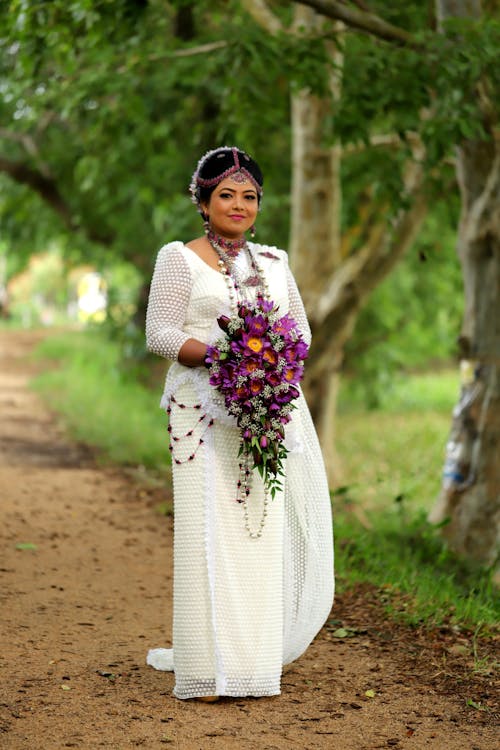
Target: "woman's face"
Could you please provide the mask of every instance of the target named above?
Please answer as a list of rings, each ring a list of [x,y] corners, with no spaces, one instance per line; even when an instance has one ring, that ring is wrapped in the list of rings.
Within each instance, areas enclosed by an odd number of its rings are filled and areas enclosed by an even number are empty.
[[[202,208],[208,217],[211,228],[217,233],[229,239],[241,237],[252,225],[256,218],[258,210],[258,202],[257,191],[250,181],[240,183],[232,180],[230,176],[220,182],[215,188],[210,197],[208,204],[202,204]]]

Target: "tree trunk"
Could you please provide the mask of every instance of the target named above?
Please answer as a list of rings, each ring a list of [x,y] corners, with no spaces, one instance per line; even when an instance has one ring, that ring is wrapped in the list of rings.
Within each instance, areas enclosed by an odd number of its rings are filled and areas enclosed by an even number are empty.
[[[468,143],[458,150],[458,173],[462,197],[462,209],[458,242],[458,252],[463,271],[465,294],[465,309],[460,342],[464,370],[472,374],[464,380],[458,404],[455,408],[451,434],[448,442],[442,492],[429,518],[433,522],[450,521],[442,529],[454,551],[486,565],[493,564],[497,558],[500,524],[500,236],[500,144],[493,141],[489,143]]]
[[[464,379],[458,404],[455,408],[451,432],[447,448],[442,492],[429,517],[432,522],[450,521],[442,529],[454,551],[482,564],[492,565],[497,561],[500,524],[500,283],[500,140],[490,126],[491,139],[486,141],[467,141],[460,145],[457,156],[457,171],[462,199],[462,205],[458,239],[458,252],[463,272],[465,295],[465,310],[460,340],[463,370],[470,375]],[[439,20],[456,16],[479,18],[481,4],[476,0],[437,0]],[[486,113],[490,108],[486,106],[484,124],[488,128]]]
[[[313,95],[307,89],[291,95],[292,147],[291,223],[289,249],[291,265],[300,287],[305,306],[310,314],[327,278],[331,278],[341,262],[341,185],[340,181],[341,145],[325,146],[324,124],[331,109],[331,101]],[[339,483],[341,476],[341,463],[335,447],[335,420],[340,369],[344,350],[340,347],[335,358],[314,377],[307,376],[304,387],[323,451],[330,486]],[[294,28],[313,34],[324,20],[310,9],[298,6],[295,11]],[[331,75],[331,90],[334,97],[340,96],[341,51],[332,45],[330,52],[335,59],[336,76]]]

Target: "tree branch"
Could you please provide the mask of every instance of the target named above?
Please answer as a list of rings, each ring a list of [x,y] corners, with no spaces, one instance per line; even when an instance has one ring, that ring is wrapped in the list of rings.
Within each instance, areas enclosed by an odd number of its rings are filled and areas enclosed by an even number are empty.
[[[168,59],[186,57],[206,54],[228,46],[228,43],[225,39],[213,42],[190,47],[183,48],[173,51],[165,51],[148,55],[146,59],[149,61],[160,61]],[[118,68],[118,72],[125,73],[130,69],[125,65],[123,65]],[[136,64],[141,63],[141,58],[137,58]]]
[[[403,138],[396,133],[382,134],[375,134],[370,137],[368,142],[349,143],[342,146],[342,153],[347,156],[362,153],[369,147],[376,148],[392,148],[396,149],[401,147],[408,141],[413,148],[417,144],[421,145],[421,140],[418,132],[408,131]]]
[[[314,379],[317,373],[324,372],[324,368],[330,369],[335,355],[352,333],[356,319],[356,314],[366,302],[370,292],[385,278],[412,243],[428,211],[427,200],[423,189],[415,195],[412,207],[401,215],[394,228],[394,233],[387,249],[387,238],[377,230],[374,239],[380,240],[373,254],[360,250],[358,258],[348,258],[346,262],[343,284],[336,284],[334,279],[320,298],[321,313],[317,318],[311,317],[314,346],[308,361],[309,379]]]
[[[407,31],[388,22],[376,15],[351,6],[346,6],[338,0],[298,0],[303,4],[313,8],[323,15],[335,20],[341,20],[349,26],[390,42],[413,47],[418,47],[413,35]]]
[[[53,179],[44,175],[23,163],[9,160],[0,156],[0,170],[8,175],[15,181],[29,187],[37,193],[45,202],[49,204],[62,219],[65,225],[69,229],[74,230],[75,228],[71,214],[68,206],[62,197]]]
[[[109,246],[113,239],[111,235],[97,231],[90,227],[82,227],[75,221],[70,207],[61,195],[54,179],[46,176],[40,172],[25,164],[7,159],[0,155],[0,171],[6,174],[19,184],[26,185],[39,195],[45,203],[53,209],[62,220],[65,227],[70,231],[74,232],[82,229],[90,241]]]
[[[30,135],[26,133],[17,133],[0,127],[0,138],[20,143],[26,152],[38,161],[39,161],[40,157],[39,151],[36,143]],[[40,168],[45,177],[49,177],[49,172],[48,167],[44,164],[40,164]]]
[[[205,54],[227,46],[227,40],[221,40],[214,42],[208,43],[196,46],[177,50],[170,53],[163,54],[162,57],[183,57],[201,54]],[[156,59],[156,57],[152,55],[147,59]]]
[[[427,213],[427,202],[423,180],[423,171],[421,162],[408,162],[406,181],[406,194],[410,202],[410,207],[406,210],[401,210],[392,227],[388,228],[384,220],[377,221],[374,226],[369,228],[367,240],[361,249],[346,259],[318,297],[311,321],[315,327],[332,335],[332,331],[338,328],[342,330],[352,317],[352,311],[360,308],[372,290],[391,270],[412,243]]]
[[[255,21],[269,33],[273,36],[283,30],[283,27],[278,17],[272,12],[267,3],[266,0],[241,0],[241,4],[246,11],[253,17]]]

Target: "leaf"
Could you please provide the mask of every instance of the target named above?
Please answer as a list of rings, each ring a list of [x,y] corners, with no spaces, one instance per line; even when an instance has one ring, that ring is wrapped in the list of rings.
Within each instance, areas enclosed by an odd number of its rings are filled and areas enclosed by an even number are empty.
[[[469,698],[466,702],[466,705],[479,711],[489,711],[489,708],[483,705],[479,702],[474,701],[474,700]]]
[[[365,696],[369,698],[374,698],[375,696],[375,692],[373,689],[369,689],[365,691]]]
[[[36,544],[27,542],[28,543],[18,543],[15,548],[18,550],[34,550],[38,549]]]
[[[342,638],[350,637],[351,633],[346,629],[341,627],[332,632],[333,637]]]
[[[339,487],[332,491],[332,493],[331,493],[333,497],[337,497],[348,494],[348,493],[351,488],[347,485],[344,485]]]
[[[71,689],[72,688],[68,685],[60,685],[61,689],[65,691],[70,691]]]
[[[332,630],[332,634],[334,637],[341,638],[353,637],[365,631],[361,629],[350,627],[340,627],[333,630],[332,627],[327,625],[327,629]],[[336,622],[337,621],[332,621],[332,624]]]

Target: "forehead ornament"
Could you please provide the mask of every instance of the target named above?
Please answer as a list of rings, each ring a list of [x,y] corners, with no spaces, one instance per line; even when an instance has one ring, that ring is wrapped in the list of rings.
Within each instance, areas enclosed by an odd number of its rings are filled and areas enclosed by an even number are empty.
[[[238,184],[244,184],[249,182],[249,181],[245,174],[241,171],[235,171],[230,177],[231,181],[232,181]]]

